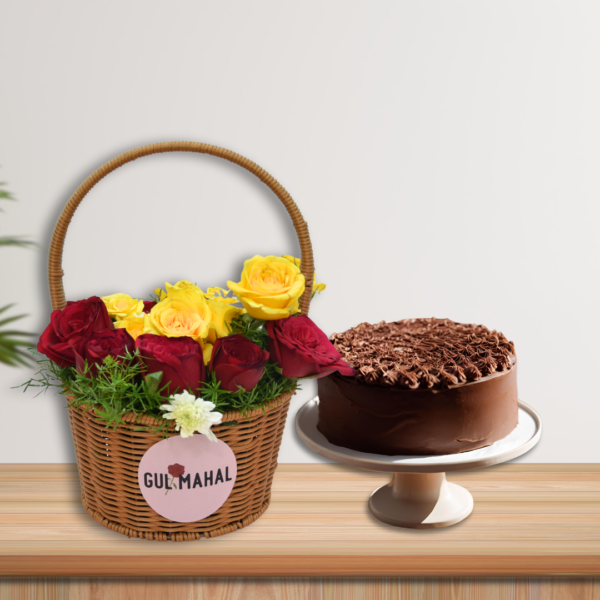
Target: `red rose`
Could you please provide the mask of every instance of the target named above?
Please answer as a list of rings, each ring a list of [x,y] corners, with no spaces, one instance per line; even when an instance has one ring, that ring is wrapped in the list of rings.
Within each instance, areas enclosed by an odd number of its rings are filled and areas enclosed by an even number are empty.
[[[285,377],[293,378],[322,377],[337,371],[343,376],[353,376],[354,370],[342,359],[340,354],[322,331],[315,324],[311,319],[304,315],[266,322],[266,327],[270,337],[269,342],[269,349],[273,358],[280,366]]]
[[[98,366],[102,364],[105,358],[109,356],[115,359],[124,358],[129,350],[131,354],[135,348],[135,342],[125,329],[114,329],[112,330],[106,330],[93,334],[83,342],[78,353],[76,353],[76,366],[78,372],[84,373],[86,360],[88,365],[88,376],[96,376],[98,371]]]
[[[258,383],[263,373],[265,365],[269,357],[269,353],[240,334],[236,334],[217,339],[213,348],[209,369],[215,373],[217,379],[221,384],[222,389],[233,392],[237,392],[240,386],[247,391],[252,390]]]
[[[177,463],[168,466],[168,471],[170,475],[174,478],[178,477],[184,474],[185,472],[185,468],[184,466]]]
[[[143,307],[143,312],[147,314],[151,312],[149,311],[158,303],[155,301],[143,301],[144,309]]]
[[[205,364],[199,344],[189,337],[180,337],[174,338],[164,337],[152,334],[143,334],[136,339],[135,346],[139,351],[140,359],[145,366],[148,374],[162,371],[163,375],[161,380],[160,387],[169,384],[161,394],[167,397],[175,393],[180,393],[186,390],[196,392],[206,378]]]
[[[60,366],[74,366],[76,362],[76,354],[80,351],[82,343],[94,333],[114,328],[105,304],[99,297],[94,296],[87,299],[75,302],[69,301],[64,309],[52,311],[51,322],[42,334],[37,345],[37,350]]]

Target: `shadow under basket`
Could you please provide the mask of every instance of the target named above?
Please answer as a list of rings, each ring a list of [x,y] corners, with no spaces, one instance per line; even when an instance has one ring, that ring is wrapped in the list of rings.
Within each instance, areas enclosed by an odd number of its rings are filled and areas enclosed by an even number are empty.
[[[147,450],[165,437],[164,430],[153,433],[160,426],[168,426],[168,438],[179,434],[175,431],[173,422],[132,413],[123,416],[124,423],[110,429],[98,418],[93,410],[84,410],[69,404],[68,409],[75,448],[84,508],[97,521],[109,529],[128,536],[161,541],[187,541],[214,537],[236,531],[250,524],[260,517],[269,506],[272,481],[292,393],[288,391],[262,407],[249,411],[244,415],[238,412],[228,412],[223,415],[223,424],[211,427],[216,437],[228,444],[235,455],[237,463],[237,476],[232,492],[224,504],[212,515],[196,522],[178,523],[160,516],[145,501],[138,484],[138,465]]]

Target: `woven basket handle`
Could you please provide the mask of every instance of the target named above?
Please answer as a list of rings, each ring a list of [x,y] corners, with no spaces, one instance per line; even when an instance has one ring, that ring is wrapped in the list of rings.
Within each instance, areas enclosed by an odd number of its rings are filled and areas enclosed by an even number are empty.
[[[191,142],[167,142],[144,146],[119,155],[99,168],[82,183],[67,203],[58,220],[53,233],[49,253],[49,283],[52,306],[54,310],[65,308],[66,302],[62,278],[64,274],[62,267],[62,258],[64,242],[67,230],[75,211],[88,192],[104,177],[121,166],[144,156],[166,152],[193,152],[207,154],[225,159],[244,168],[257,177],[271,189],[284,205],[291,218],[299,240],[301,251],[301,270],[306,280],[305,292],[300,300],[300,308],[303,314],[308,314],[311,297],[314,271],[314,262],[308,227],[295,203],[287,191],[269,174],[253,162],[238,154],[216,146]]]

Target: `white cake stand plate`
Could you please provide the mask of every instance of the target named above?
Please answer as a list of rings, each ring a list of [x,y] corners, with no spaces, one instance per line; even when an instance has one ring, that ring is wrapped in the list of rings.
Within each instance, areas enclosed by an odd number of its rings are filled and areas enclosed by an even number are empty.
[[[508,461],[523,454],[536,445],[540,438],[542,427],[540,417],[533,408],[519,401],[518,410],[518,425],[508,436],[487,447],[457,454],[418,456],[391,456],[365,453],[331,444],[317,429],[318,413],[318,396],[304,405],[298,412],[296,418],[296,430],[303,443],[318,454],[342,464],[373,471],[393,473],[392,481],[373,492],[369,501],[370,512],[379,520],[395,526],[411,528],[438,528],[452,525],[465,519],[473,510],[473,498],[469,491],[459,485],[447,481],[445,472],[479,468]]]

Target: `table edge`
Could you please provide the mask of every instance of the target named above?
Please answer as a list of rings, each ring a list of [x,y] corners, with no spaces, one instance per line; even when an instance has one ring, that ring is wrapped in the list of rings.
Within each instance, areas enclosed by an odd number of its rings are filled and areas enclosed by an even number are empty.
[[[222,557],[203,557],[199,562],[197,556],[135,556],[119,557],[70,555],[56,556],[13,556],[0,558],[0,577],[84,577],[91,576],[114,577],[169,577],[176,576],[209,577],[409,577],[485,577],[500,576],[511,577],[540,576],[567,577],[600,576],[600,555],[569,555],[546,556],[530,555],[511,555],[481,556],[475,555],[373,556],[351,557],[342,555],[338,556],[228,556],[225,562]]]

